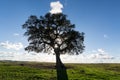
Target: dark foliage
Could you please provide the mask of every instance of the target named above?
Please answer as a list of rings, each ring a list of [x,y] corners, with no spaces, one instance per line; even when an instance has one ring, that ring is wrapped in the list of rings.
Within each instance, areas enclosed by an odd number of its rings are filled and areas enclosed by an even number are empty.
[[[79,54],[83,52],[84,48],[84,43],[83,45],[84,37],[84,33],[79,33],[79,32],[74,30],[75,26],[74,24],[71,24],[70,20],[67,19],[65,15],[61,13],[57,14],[52,14],[48,13],[44,16],[40,16],[40,18],[36,18],[38,17],[31,15],[33,16],[30,16],[28,20],[23,25],[23,29],[26,29],[26,31],[24,35],[29,37],[28,38],[29,43],[28,47],[25,48],[25,50],[29,51],[42,52],[40,51],[49,52],[50,50],[54,50],[56,49],[58,50],[60,54],[66,54],[64,53],[73,54]]]

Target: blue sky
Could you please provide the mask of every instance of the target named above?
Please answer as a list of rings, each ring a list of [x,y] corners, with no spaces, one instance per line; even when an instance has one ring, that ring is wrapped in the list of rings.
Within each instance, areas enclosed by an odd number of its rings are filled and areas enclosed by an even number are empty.
[[[104,52],[108,54],[116,57],[120,56],[120,42],[119,44],[120,38],[120,14],[120,0],[59,0],[63,5],[64,6],[63,11],[63,13],[68,15],[68,19],[70,19],[72,23],[76,25],[76,30],[85,33],[85,46],[86,46],[84,54],[90,54],[98,51],[100,52]],[[58,0],[1,0],[0,1],[0,44],[2,44],[3,46],[4,43],[8,45],[14,45],[14,47],[8,47],[0,46],[0,51],[7,52],[22,52],[24,51],[23,47],[27,45],[27,41],[25,37],[23,35],[25,31],[22,28],[22,24],[27,20],[30,15],[35,15],[39,17],[40,16],[45,14],[50,11],[50,3]],[[15,49],[16,45],[20,45],[21,46],[19,50]]]

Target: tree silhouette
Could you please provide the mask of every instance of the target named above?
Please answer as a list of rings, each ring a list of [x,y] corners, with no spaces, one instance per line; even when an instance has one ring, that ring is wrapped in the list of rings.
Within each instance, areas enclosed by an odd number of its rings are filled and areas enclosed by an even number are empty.
[[[84,34],[83,32],[81,33],[77,31],[74,30],[75,26],[74,24],[71,24],[70,20],[67,19],[65,14],[61,13],[55,14],[48,13],[44,15],[46,16],[40,16],[40,18],[36,18],[38,17],[31,15],[28,19],[23,25],[23,29],[26,29],[26,32],[23,34],[26,36],[28,36],[28,40],[29,44],[25,49],[26,50],[29,52],[34,51],[38,53],[44,51],[44,52],[48,52],[52,50],[56,56],[56,63],[57,75],[57,79],[60,80],[59,78],[61,77],[61,71],[66,68],[65,67],[60,58],[60,54],[66,54],[66,53],[71,55],[72,54],[79,54],[83,52],[84,48],[84,43],[83,45],[84,39]],[[68,79],[63,79],[66,80]],[[63,80],[62,78],[61,80]]]

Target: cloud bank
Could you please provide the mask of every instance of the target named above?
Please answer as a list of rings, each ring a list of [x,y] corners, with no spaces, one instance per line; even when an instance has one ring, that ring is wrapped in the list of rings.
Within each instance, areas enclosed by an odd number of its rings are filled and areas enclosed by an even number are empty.
[[[1,41],[0,46],[7,49],[19,50],[23,48],[23,44],[21,42],[17,43],[12,43],[8,41],[4,41],[6,42],[2,42]]]
[[[51,2],[50,5],[51,8],[50,13],[53,14],[62,13],[62,11],[63,5],[58,1],[54,2]]]
[[[97,50],[95,51],[97,52],[87,54],[85,53],[78,55],[66,55],[68,54],[64,55],[61,55],[61,60],[65,63],[120,63],[120,57],[117,57],[117,58],[110,55],[105,52],[103,53],[104,52],[99,50],[99,49]],[[40,54],[36,53],[24,53],[8,52],[0,52],[0,60],[6,60],[21,61],[29,61],[44,62],[55,62],[56,60],[55,55],[43,53],[38,53]]]

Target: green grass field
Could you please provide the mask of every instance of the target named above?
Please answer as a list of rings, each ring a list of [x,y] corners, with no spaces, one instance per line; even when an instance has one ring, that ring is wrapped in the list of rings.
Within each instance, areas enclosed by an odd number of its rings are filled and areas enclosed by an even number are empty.
[[[0,80],[56,80],[56,73],[55,64],[53,63],[46,63],[30,62],[20,62],[4,61],[0,61]],[[120,64],[65,64],[65,65],[67,68],[67,72],[69,80],[120,80]]]

